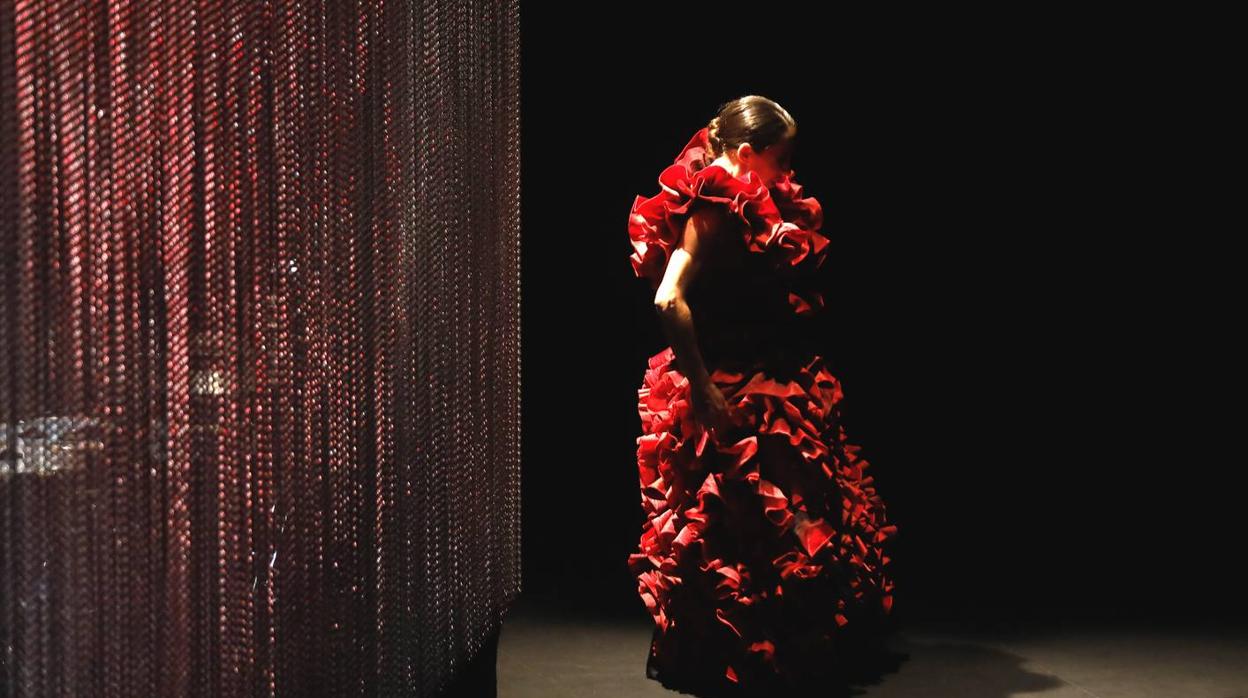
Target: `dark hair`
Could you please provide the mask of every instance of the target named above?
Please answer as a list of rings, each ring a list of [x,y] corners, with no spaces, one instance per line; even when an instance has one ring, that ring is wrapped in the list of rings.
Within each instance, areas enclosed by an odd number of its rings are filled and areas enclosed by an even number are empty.
[[[796,123],[791,115],[776,102],[760,95],[746,95],[719,105],[717,115],[707,124],[711,158],[717,157],[728,151],[735,151],[742,143],[749,143],[755,151],[759,151],[796,134]]]

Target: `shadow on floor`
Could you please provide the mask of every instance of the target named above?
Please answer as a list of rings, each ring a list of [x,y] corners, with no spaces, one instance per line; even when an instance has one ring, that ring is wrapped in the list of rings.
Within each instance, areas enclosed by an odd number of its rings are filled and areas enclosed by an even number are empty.
[[[582,698],[586,696],[632,697],[687,695],[702,698],[738,698],[751,695],[800,695],[804,698],[834,698],[906,696],[1001,698],[1040,692],[1051,698],[1086,698],[1088,694],[1054,676],[1030,671],[1023,667],[1025,659],[988,644],[938,633],[926,633],[920,628],[899,628],[884,649],[845,659],[850,668],[841,681],[820,683],[813,687],[777,687],[753,693],[665,684],[647,675],[645,662],[653,629],[648,617],[625,620],[563,614],[544,615],[539,608],[530,607],[512,615],[505,621],[499,650],[498,695],[504,698]]]

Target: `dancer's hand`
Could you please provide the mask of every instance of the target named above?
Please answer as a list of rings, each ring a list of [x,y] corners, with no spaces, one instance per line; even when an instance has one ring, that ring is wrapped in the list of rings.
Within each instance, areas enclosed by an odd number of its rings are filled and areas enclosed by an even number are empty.
[[[694,415],[698,422],[706,427],[717,440],[733,426],[730,416],[730,409],[725,398],[719,388],[712,382],[708,381],[705,385],[693,389],[690,394]]]

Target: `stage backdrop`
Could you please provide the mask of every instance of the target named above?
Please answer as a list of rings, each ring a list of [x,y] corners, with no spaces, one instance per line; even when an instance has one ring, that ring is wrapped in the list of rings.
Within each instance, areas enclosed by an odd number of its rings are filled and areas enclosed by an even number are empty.
[[[0,694],[7,696],[432,696],[482,647],[519,591],[519,57],[517,0],[66,1],[0,1],[0,604]]]

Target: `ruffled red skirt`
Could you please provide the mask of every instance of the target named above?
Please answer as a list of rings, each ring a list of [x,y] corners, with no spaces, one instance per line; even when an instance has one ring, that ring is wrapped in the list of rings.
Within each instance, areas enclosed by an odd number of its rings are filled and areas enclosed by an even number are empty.
[[[643,434],[636,439],[641,501],[646,517],[637,551],[629,556],[627,565],[638,581],[638,592],[655,622],[646,675],[669,684],[740,690],[809,685],[836,678],[847,656],[865,644],[877,644],[889,629],[893,584],[886,571],[885,543],[896,534],[856,445],[850,444],[840,423],[841,386],[816,353],[788,368],[757,362],[724,362],[710,374],[729,404],[734,429],[716,439],[695,420],[689,398],[689,382],[677,367],[671,346],[652,356],[638,395]]]

